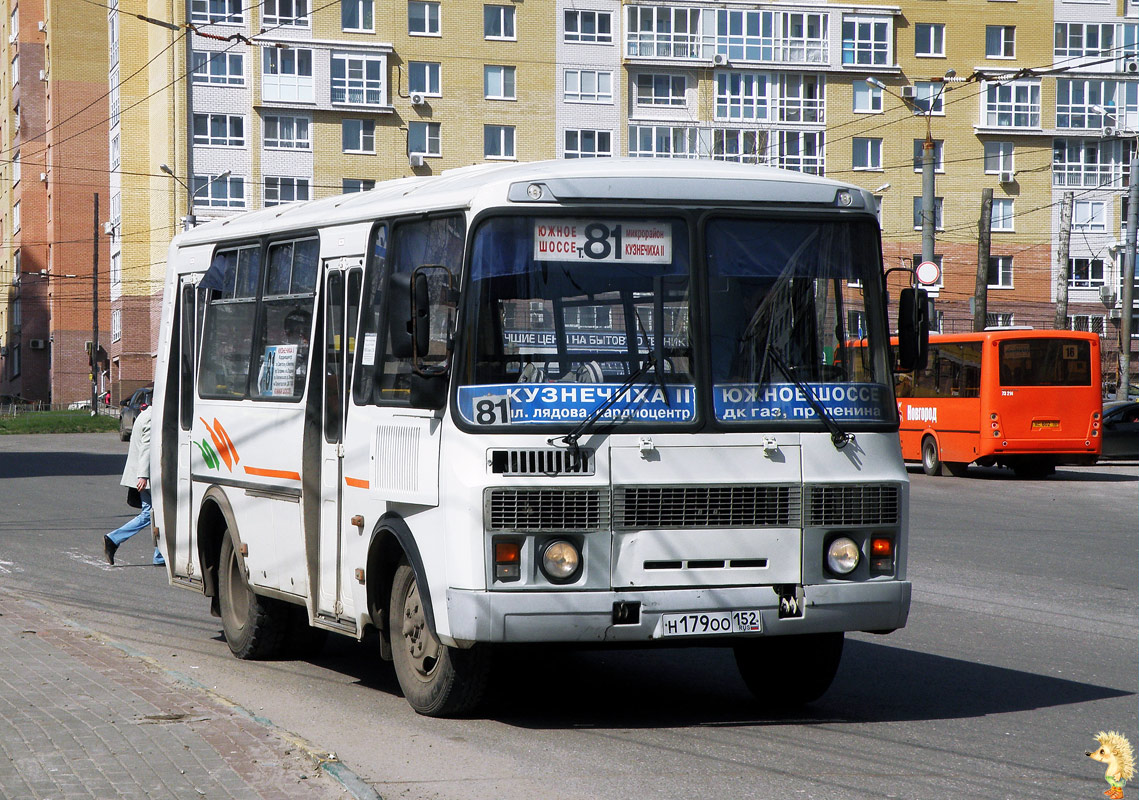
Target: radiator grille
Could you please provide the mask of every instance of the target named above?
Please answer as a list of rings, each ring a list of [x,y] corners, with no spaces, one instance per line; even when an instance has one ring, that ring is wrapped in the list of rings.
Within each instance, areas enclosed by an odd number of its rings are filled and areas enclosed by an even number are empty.
[[[491,472],[508,476],[555,475],[592,475],[594,471],[594,453],[590,450],[581,449],[576,456],[567,449],[505,449],[491,451]]]
[[[638,529],[749,527],[784,527],[799,526],[801,518],[801,492],[798,486],[725,486],[649,487],[622,487],[616,490],[614,500],[614,526],[618,528]]]
[[[808,511],[807,525],[814,526],[892,525],[898,523],[900,511],[900,491],[898,486],[893,484],[863,484],[853,485],[810,486],[806,488]]]
[[[498,488],[487,490],[485,497],[485,512],[487,529],[501,531],[590,531],[608,528],[607,492],[602,489],[525,489]]]

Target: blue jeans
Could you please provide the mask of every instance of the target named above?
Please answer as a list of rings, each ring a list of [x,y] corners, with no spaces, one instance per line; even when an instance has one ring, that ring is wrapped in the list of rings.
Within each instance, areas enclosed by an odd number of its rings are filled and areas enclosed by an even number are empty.
[[[137,516],[106,536],[117,546],[141,531],[151,526],[151,493],[149,489],[140,491],[142,506],[140,512]],[[152,563],[156,565],[164,564],[164,558],[156,545]]]

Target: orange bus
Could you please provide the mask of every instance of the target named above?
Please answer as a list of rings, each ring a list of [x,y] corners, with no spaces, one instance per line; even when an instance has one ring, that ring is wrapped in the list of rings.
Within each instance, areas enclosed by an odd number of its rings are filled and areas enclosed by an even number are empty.
[[[925,474],[962,476],[969,464],[1006,466],[1020,477],[1043,477],[1053,473],[1057,465],[1093,465],[1101,453],[1100,431],[1102,410],[1099,336],[1093,333],[1008,328],[974,333],[929,336],[929,358],[925,368],[895,375],[903,459],[921,462]]]

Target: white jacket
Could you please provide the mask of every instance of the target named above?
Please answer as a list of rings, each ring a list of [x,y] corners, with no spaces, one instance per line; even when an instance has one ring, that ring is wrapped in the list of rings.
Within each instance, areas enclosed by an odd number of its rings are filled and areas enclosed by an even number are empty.
[[[149,482],[150,468],[151,408],[147,407],[139,413],[135,421],[131,434],[127,460],[120,483],[127,487],[136,487],[139,478],[146,478]]]

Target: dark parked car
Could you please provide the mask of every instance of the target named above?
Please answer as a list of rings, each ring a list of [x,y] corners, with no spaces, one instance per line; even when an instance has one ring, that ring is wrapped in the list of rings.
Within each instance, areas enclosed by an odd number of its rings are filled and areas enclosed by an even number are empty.
[[[126,400],[122,401],[120,415],[120,437],[122,441],[129,441],[134,423],[144,404],[149,406],[152,401],[153,387],[145,387],[137,390]]]
[[[1139,459],[1139,401],[1117,401],[1104,404],[1102,458],[1107,459]]]

